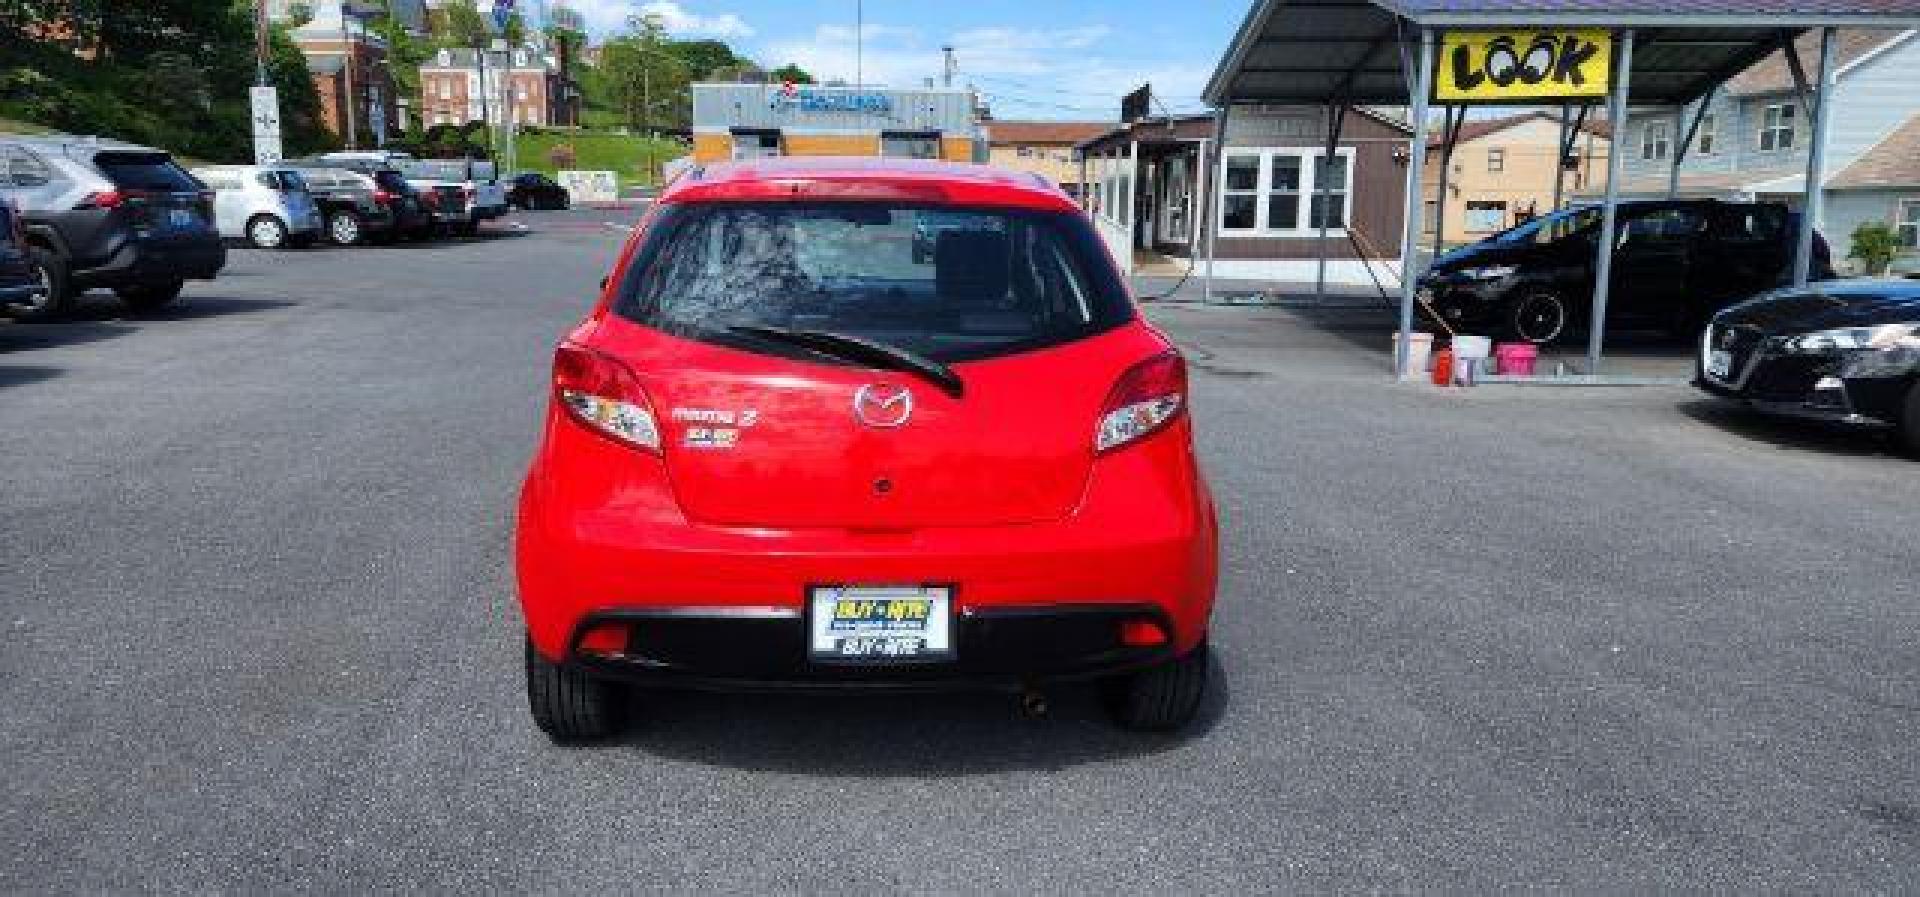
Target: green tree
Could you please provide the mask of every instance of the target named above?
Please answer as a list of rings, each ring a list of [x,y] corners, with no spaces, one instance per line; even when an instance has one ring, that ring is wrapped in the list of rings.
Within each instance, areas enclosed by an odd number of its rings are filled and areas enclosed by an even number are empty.
[[[505,21],[501,30],[501,35],[506,41],[509,47],[519,48],[525,45],[528,33],[526,22],[518,11],[509,14]]]
[[[769,74],[773,79],[784,82],[790,81],[797,84],[812,84],[816,81],[811,74],[794,63],[788,63],[772,70]]]
[[[1848,257],[1859,259],[1869,275],[1879,275],[1886,271],[1899,249],[1899,240],[1897,232],[1885,222],[1866,222],[1856,227],[1851,236],[1852,242]]]
[[[448,4],[445,8],[445,15],[435,36],[444,46],[472,48],[489,45],[492,37],[492,30],[489,24],[472,3],[461,1]]]
[[[608,98],[628,126],[637,129],[682,127],[690,118],[689,84],[690,73],[687,65],[668,51],[663,24],[657,16],[636,16],[629,19],[627,33],[606,42],[602,50],[600,68]]]
[[[667,41],[663,49],[683,64],[692,80],[698,81],[708,79],[715,71],[728,66],[751,62],[738,56],[727,43],[717,40],[703,40],[681,41]]]

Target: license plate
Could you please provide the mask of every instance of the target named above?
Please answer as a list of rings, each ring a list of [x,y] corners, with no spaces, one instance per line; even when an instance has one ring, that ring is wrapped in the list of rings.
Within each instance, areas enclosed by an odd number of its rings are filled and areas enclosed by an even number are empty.
[[[950,589],[939,587],[874,587],[828,586],[810,590],[810,656],[817,661],[840,662],[937,661],[953,657]]]
[[[169,210],[168,221],[169,225],[176,228],[184,228],[196,226],[198,222],[198,216],[190,209],[175,208]]]
[[[1710,350],[1706,363],[1706,372],[1715,377],[1724,379],[1731,375],[1732,367],[1732,353],[1722,350]]]

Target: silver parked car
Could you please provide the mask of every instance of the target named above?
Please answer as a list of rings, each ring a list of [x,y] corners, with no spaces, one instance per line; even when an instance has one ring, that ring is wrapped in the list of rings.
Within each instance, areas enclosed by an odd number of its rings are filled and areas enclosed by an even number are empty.
[[[256,248],[269,249],[309,245],[322,233],[324,222],[318,206],[300,172],[292,168],[252,166],[218,166],[194,169],[193,174],[215,192],[215,224],[222,237],[244,239]]]

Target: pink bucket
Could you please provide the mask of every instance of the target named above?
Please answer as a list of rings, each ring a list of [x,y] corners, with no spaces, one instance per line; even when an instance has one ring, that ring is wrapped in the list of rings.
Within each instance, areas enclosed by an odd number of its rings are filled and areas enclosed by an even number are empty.
[[[1504,343],[1495,347],[1495,355],[1499,374],[1514,376],[1533,376],[1538,355],[1537,346],[1525,343]]]

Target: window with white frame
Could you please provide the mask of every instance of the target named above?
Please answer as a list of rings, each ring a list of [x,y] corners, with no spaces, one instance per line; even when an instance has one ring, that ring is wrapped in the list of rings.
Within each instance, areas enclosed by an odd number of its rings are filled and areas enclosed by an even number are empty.
[[[442,100],[447,100],[451,99],[451,79],[439,78],[434,80],[436,81],[438,98]]]
[[[1320,153],[1304,148],[1278,148],[1274,149],[1231,149],[1225,152],[1220,188],[1221,198],[1218,226],[1222,232],[1241,235],[1302,236],[1316,233],[1323,218],[1330,229],[1346,228],[1351,206],[1352,150],[1341,149],[1328,165]],[[1319,195],[1323,185],[1331,191],[1331,198]]]
[[[1671,131],[1668,123],[1663,121],[1647,122],[1642,128],[1641,155],[1643,161],[1658,161],[1665,160],[1670,152],[1671,140]]]
[[[1716,149],[1717,127],[1717,117],[1713,112],[1704,113],[1698,121],[1695,139],[1695,147],[1694,151],[1696,155],[1713,155]]]
[[[1764,151],[1783,151],[1794,147],[1796,108],[1791,102],[1766,105],[1762,111],[1761,125],[1758,137],[1759,150]]]
[[[1920,248],[1920,199],[1910,199],[1901,201],[1899,219],[1896,226],[1900,244],[1909,249]]]

